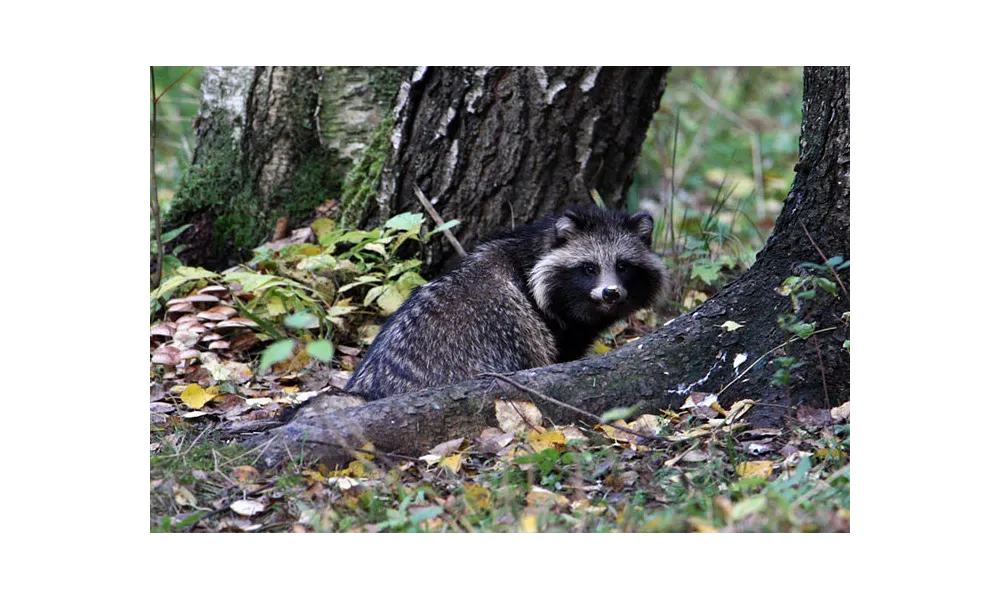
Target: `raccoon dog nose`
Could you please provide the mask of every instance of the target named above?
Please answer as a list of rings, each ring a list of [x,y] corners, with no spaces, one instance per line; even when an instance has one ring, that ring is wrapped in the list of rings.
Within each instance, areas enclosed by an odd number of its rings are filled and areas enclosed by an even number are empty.
[[[605,302],[611,303],[618,302],[621,298],[621,293],[617,287],[605,287],[602,292],[602,297]]]

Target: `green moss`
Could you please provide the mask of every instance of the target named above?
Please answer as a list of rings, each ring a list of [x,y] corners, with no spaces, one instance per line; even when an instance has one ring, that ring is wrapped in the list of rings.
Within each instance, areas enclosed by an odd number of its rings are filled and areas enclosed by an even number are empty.
[[[341,190],[342,180],[338,171],[331,166],[333,160],[330,153],[317,144],[300,156],[302,162],[295,168],[290,177],[266,197],[260,195],[233,147],[231,130],[215,134],[200,151],[200,160],[189,168],[182,181],[170,217],[173,222],[185,223],[207,218],[212,221],[211,255],[224,262],[228,259],[246,259],[253,248],[269,239],[280,217],[287,216],[292,224],[300,224],[310,219],[316,206],[328,199],[337,197]]]
[[[363,154],[358,162],[345,178],[340,217],[340,226],[353,228],[357,226],[363,211],[376,197],[381,173],[388,155],[393,122],[391,113],[384,118],[367,143]]]
[[[371,67],[371,83],[375,96],[376,101],[385,108],[389,109],[398,91],[406,72],[412,71],[412,67]]]

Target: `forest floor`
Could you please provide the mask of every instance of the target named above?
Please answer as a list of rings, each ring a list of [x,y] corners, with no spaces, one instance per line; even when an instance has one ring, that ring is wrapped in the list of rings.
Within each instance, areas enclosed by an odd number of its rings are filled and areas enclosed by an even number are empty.
[[[692,394],[681,410],[653,415],[605,414],[602,423],[545,423],[534,404],[497,404],[498,428],[485,429],[478,437],[445,441],[421,456],[385,456],[377,451],[359,452],[352,463],[331,468],[292,456],[280,469],[266,470],[256,462],[260,452],[236,442],[230,432],[253,430],[253,423],[271,420],[326,386],[341,387],[347,375],[306,359],[280,362],[269,376],[256,375],[249,364],[226,360],[151,379],[150,432],[150,527],[152,531],[374,532],[379,531],[573,532],[850,531],[850,441],[849,404],[827,410],[800,407],[788,415],[784,429],[752,429],[742,421],[753,400],[737,402],[726,411],[709,394]],[[606,335],[595,351],[602,352],[635,339],[650,328],[640,317]],[[360,350],[340,345],[340,363],[349,367],[360,359]]]

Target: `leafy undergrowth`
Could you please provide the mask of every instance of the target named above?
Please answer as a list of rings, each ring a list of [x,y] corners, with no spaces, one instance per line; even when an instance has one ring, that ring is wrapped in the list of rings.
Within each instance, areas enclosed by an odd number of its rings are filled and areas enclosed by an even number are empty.
[[[386,456],[370,448],[343,469],[329,470],[324,465],[292,460],[278,470],[266,472],[254,467],[255,452],[219,441],[217,426],[202,428],[190,421],[178,420],[172,428],[153,433],[151,448],[151,527],[152,531],[443,532],[525,532],[848,531],[850,502],[850,430],[848,405],[828,410],[800,408],[790,417],[788,430],[752,430],[741,420],[753,402],[741,400],[726,412],[711,395],[694,394],[679,411],[596,425],[546,426],[533,404],[497,402],[498,428],[485,429],[477,438],[448,440],[419,457]]]
[[[150,527],[157,531],[849,531],[849,406],[820,410],[801,407],[788,416],[785,429],[752,429],[742,420],[753,401],[740,401],[726,411],[712,395],[693,394],[679,411],[637,417],[607,414],[599,425],[546,423],[531,403],[497,404],[498,429],[487,429],[475,438],[451,440],[414,457],[388,456],[371,447],[342,469],[293,458],[277,470],[257,469],[257,453],[230,441],[237,434],[267,429],[283,419],[294,406],[327,389],[342,387],[377,330],[374,318],[392,313],[413,286],[420,284],[418,261],[395,255],[402,243],[426,241],[419,215],[404,215],[371,232],[342,231],[321,220],[281,242],[259,249],[255,263],[222,273],[181,266],[151,295],[150,472]],[[597,354],[634,341],[662,324],[651,311],[642,311],[604,334],[593,348]],[[816,286],[802,284],[788,292],[803,298]]]

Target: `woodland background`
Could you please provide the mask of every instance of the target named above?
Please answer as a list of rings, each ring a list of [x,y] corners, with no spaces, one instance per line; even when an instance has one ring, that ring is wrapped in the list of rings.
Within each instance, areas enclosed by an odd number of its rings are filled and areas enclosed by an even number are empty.
[[[362,305],[342,304],[343,332],[324,346],[307,314],[316,301],[290,281],[243,279],[244,303],[263,307],[281,332],[257,323],[270,345],[218,348],[225,367],[248,372],[241,388],[218,386],[218,367],[151,379],[151,528],[158,530],[305,530],[332,531],[484,530],[665,531],[708,530],[844,530],[849,528],[849,411],[802,410],[789,428],[757,442],[741,442],[730,426],[740,407],[716,410],[698,395],[676,413],[661,415],[606,414],[593,431],[537,426],[452,441],[389,466],[370,453],[358,453],[350,464],[328,465],[293,460],[277,473],[258,467],[255,454],[226,440],[225,433],[252,408],[261,420],[272,407],[294,404],[316,384],[316,374],[334,381],[355,365],[381,314],[391,311],[421,279],[419,265],[393,257],[381,280],[358,281],[369,288]],[[802,114],[802,68],[674,68],[648,130],[626,198],[629,210],[645,209],[657,216],[658,249],[678,279],[668,307],[613,329],[594,349],[599,354],[634,341],[672,317],[695,307],[746,270],[768,237],[793,180]],[[155,147],[156,201],[167,216],[194,155],[194,121],[200,106],[199,68],[153,68],[156,94]],[[195,292],[213,279],[182,265],[183,249],[175,245],[164,259],[164,283],[175,288],[152,299],[152,323],[158,326],[172,292]],[[371,244],[393,231],[386,246],[426,237],[430,218],[395,216],[396,227],[366,240]],[[672,446],[652,447],[616,426],[673,432]],[[281,291],[282,303],[253,292],[267,287]],[[185,224],[176,224],[163,237],[182,239]],[[322,222],[312,230],[320,237],[332,227]]]

